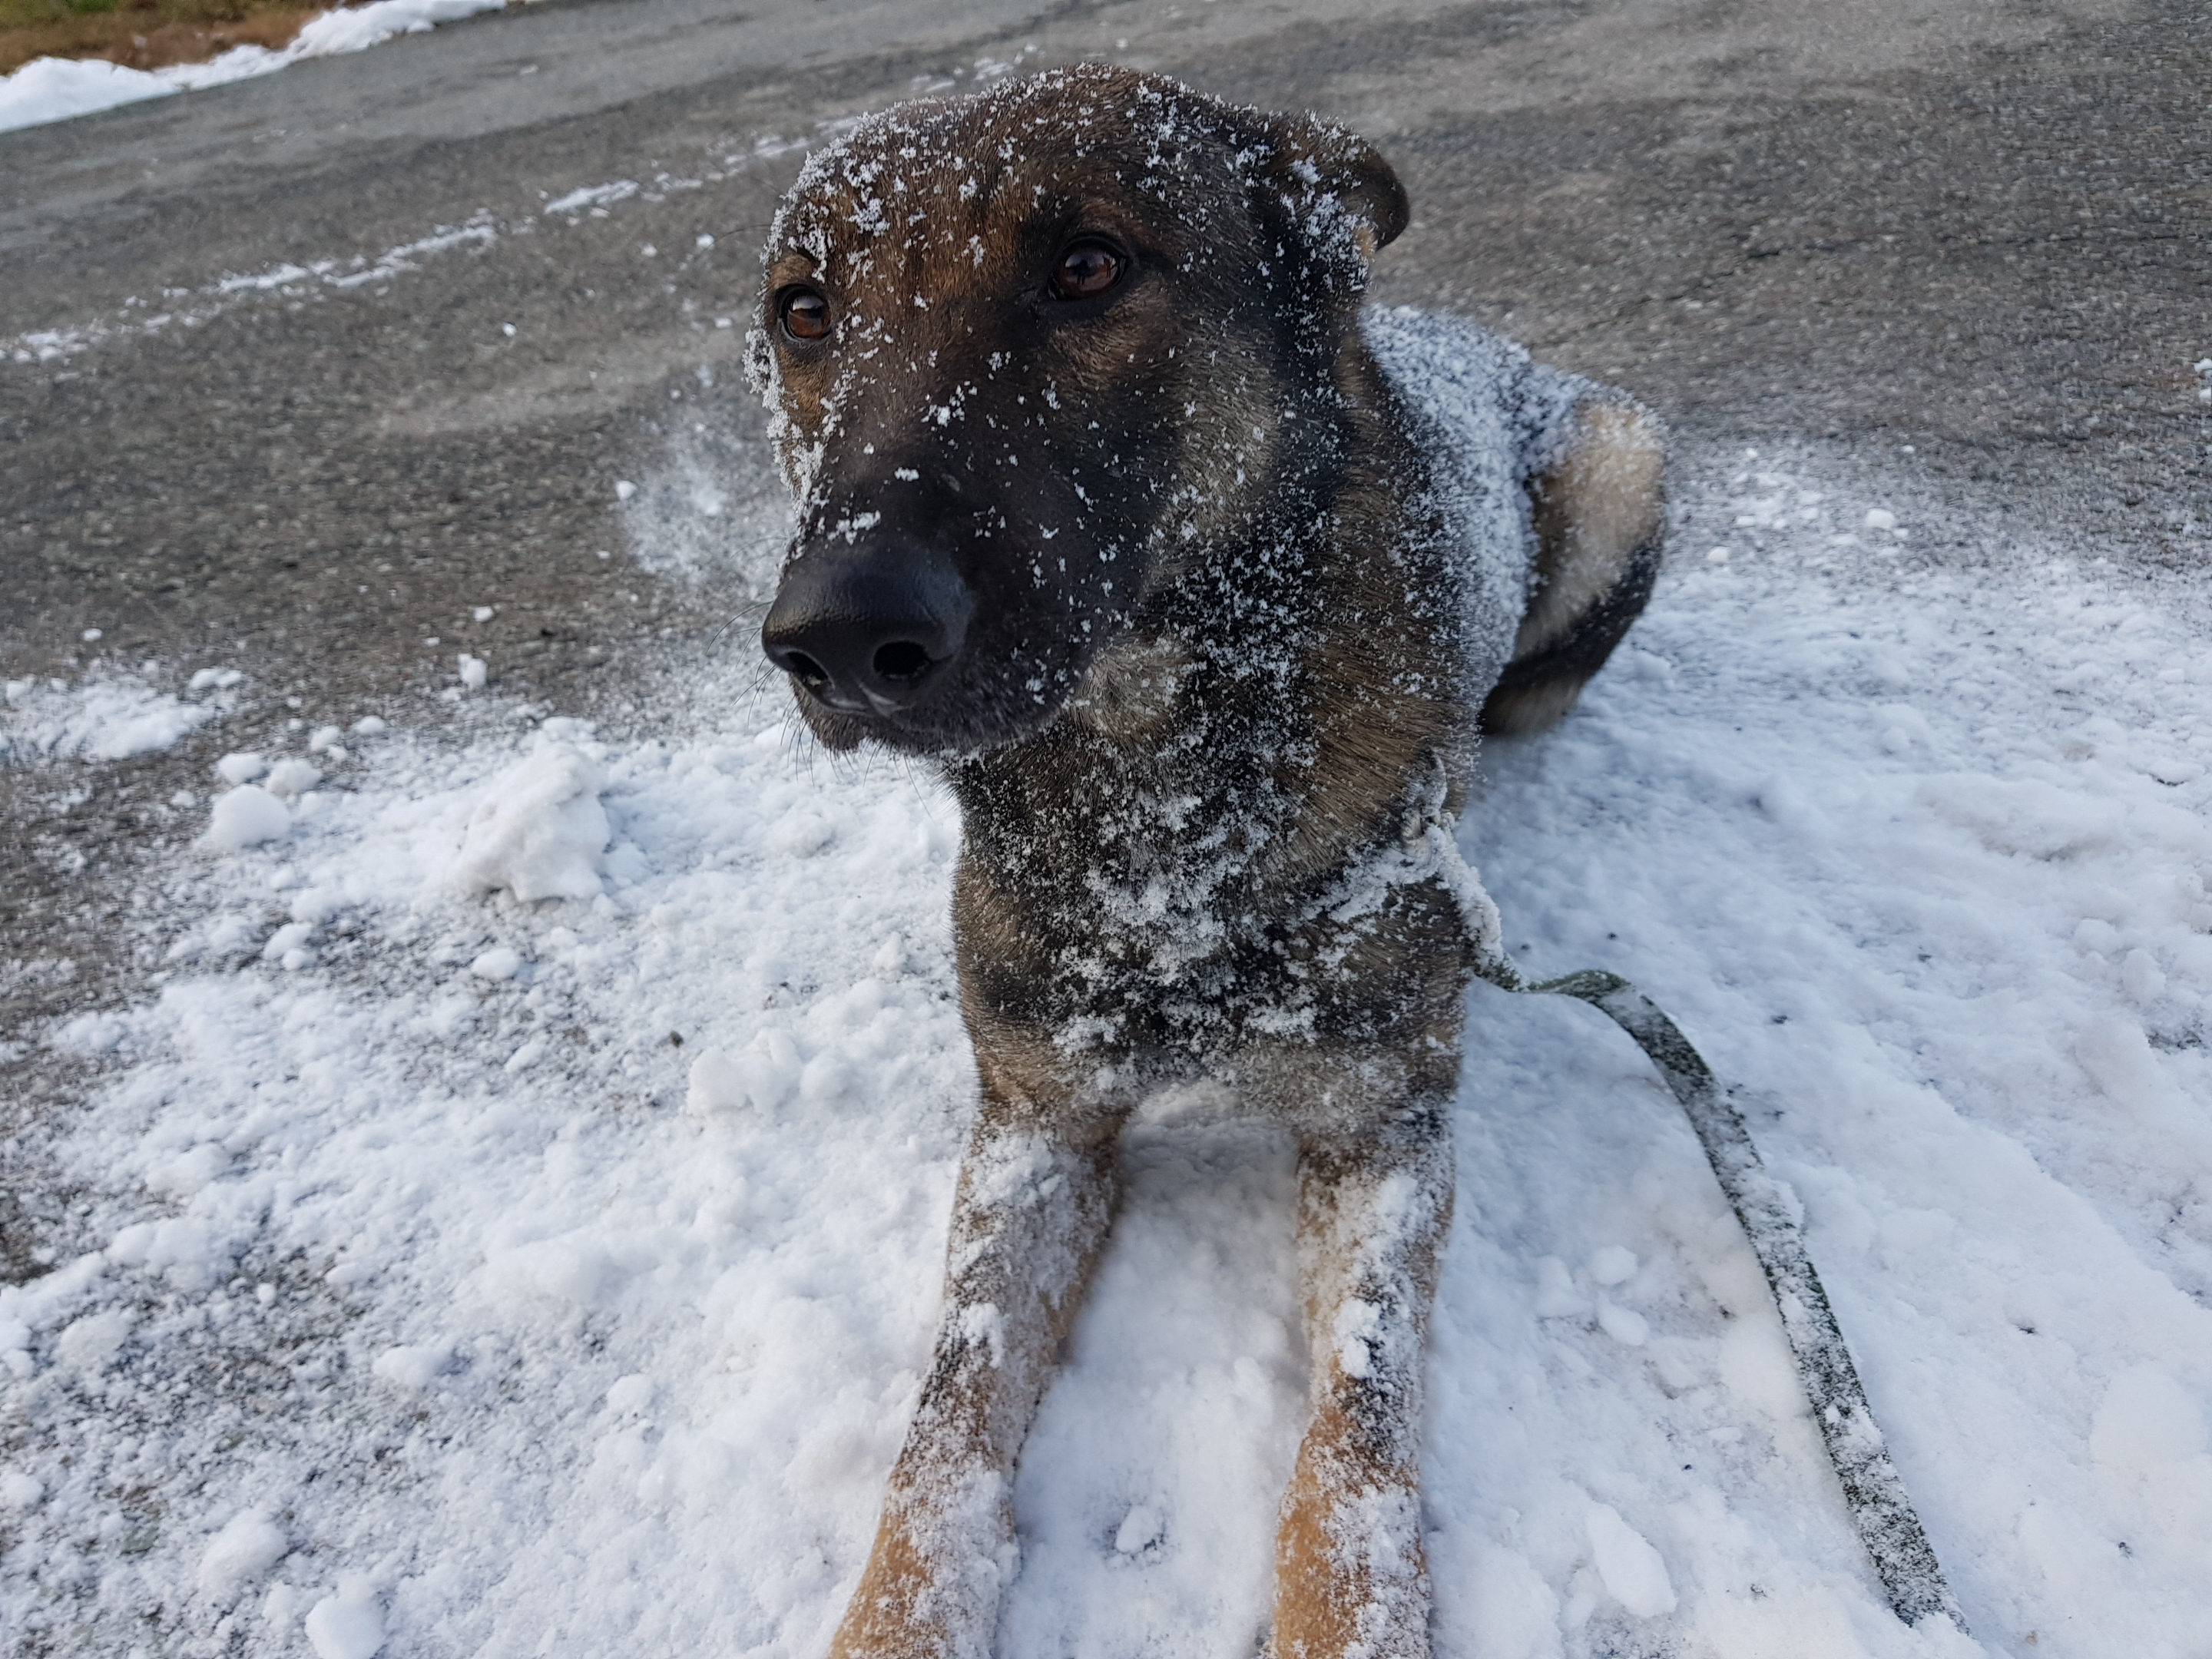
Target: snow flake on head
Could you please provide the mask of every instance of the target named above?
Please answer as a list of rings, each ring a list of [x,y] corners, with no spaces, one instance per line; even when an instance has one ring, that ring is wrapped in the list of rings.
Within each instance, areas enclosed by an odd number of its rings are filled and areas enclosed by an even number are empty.
[[[917,100],[859,119],[836,143],[810,156],[775,214],[765,253],[770,264],[789,253],[805,258],[825,280],[860,283],[883,276],[938,239],[962,243],[975,269],[986,264],[986,240],[971,228],[975,209],[1001,194],[1035,209],[1059,190],[1109,183],[1168,210],[1157,218],[1200,245],[1182,250],[1186,270],[1212,252],[1210,233],[1224,206],[1239,197],[1268,222],[1257,251],[1263,272],[1287,276],[1329,310],[1351,305],[1364,289],[1371,254],[1405,227],[1405,194],[1382,160],[1358,137],[1331,125],[1222,103],[1172,80],[1094,63],[1000,82],[972,98]],[[755,386],[775,408],[779,386],[766,333],[757,329],[750,360]]]
[[[841,729],[802,700],[818,736],[842,746],[871,736],[938,754],[1035,730],[1069,702],[1097,656],[1147,603],[1194,568],[1226,556],[1273,562],[1297,534],[1258,521],[1285,514],[1285,483],[1316,473],[1279,464],[1293,422],[1339,406],[1334,349],[1352,335],[1367,253],[1402,223],[1402,196],[1387,167],[1358,139],[1311,121],[1226,105],[1163,78],[1091,64],[1000,83],[971,99],[912,102],[864,118],[806,163],[775,218],[750,357],[753,381],[768,402],[778,463],[799,505],[789,569],[871,526],[875,547],[926,545],[951,564],[975,599],[960,672],[932,694],[944,718],[928,730]]]

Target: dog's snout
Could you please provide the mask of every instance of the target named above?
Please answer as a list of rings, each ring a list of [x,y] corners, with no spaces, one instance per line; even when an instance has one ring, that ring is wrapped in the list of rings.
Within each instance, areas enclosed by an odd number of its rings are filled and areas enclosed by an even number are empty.
[[[973,596],[947,556],[920,541],[896,538],[863,544],[859,549],[816,549],[802,553],[787,570],[762,634],[763,647],[770,659],[823,702],[844,713],[889,714],[914,702],[960,656],[974,609]]]

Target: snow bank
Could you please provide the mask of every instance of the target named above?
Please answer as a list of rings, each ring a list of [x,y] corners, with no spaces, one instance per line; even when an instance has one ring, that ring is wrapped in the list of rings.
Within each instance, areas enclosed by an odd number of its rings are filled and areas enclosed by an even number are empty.
[[[371,4],[329,11],[308,22],[287,51],[294,59],[361,51],[403,33],[426,33],[438,24],[455,21],[503,6],[505,0],[374,0]]]
[[[42,124],[183,91],[201,89],[270,73],[302,59],[359,51],[404,33],[424,33],[434,26],[503,7],[506,0],[374,0],[374,3],[327,12],[310,21],[287,46],[274,52],[256,46],[238,46],[206,63],[173,65],[149,72],[97,60],[35,59],[0,81],[0,131]]]
[[[281,840],[193,864],[172,906],[171,977],[149,1004],[56,1034],[111,1066],[61,1159],[94,1201],[90,1252],[0,1294],[0,1411],[17,1429],[0,1468],[0,1622],[65,1650],[126,1652],[157,1620],[179,1652],[820,1652],[856,1572],[927,1352],[954,1168],[973,1085],[948,957],[945,908],[958,830],[947,803],[904,769],[805,753],[779,709],[721,686],[659,712],[661,741],[614,744],[570,722],[453,754],[393,735]],[[1486,784],[1464,834],[1529,969],[1612,966],[1646,987],[1745,1094],[1768,1164],[1803,1200],[1812,1247],[1928,1528],[1987,1648],[1899,1628],[1853,1540],[1755,1265],[1675,1106],[1628,1042],[1589,1009],[1475,990],[1458,1122],[1462,1185],[1432,1338],[1425,1498],[1440,1654],[1473,1659],[1684,1651],[1742,1659],[2195,1652],[2212,1520],[2212,1065],[2204,1045],[2212,935],[2212,658],[2173,606],[2078,567],[1908,574],[1894,533],[1937,528],[1909,502],[1751,473],[1690,500],[1682,545],[1729,544],[1725,564],[1693,556],[1559,732],[1486,750]],[[1019,1473],[1023,1566],[1006,1610],[1003,1651],[1198,1659],[1251,1651],[1267,1604],[1270,1524],[1303,1414],[1290,1146],[1262,1125],[1210,1121],[1197,1099],[1164,1103],[1129,1135],[1126,1210]]]
[[[71,757],[111,762],[167,749],[219,711],[212,702],[187,703],[134,678],[90,679],[73,688],[60,681],[9,680],[0,685],[0,766],[21,766]]]
[[[173,82],[150,73],[100,60],[77,60],[43,58],[34,59],[0,80],[0,131],[52,122],[148,99],[168,95],[179,89]]]

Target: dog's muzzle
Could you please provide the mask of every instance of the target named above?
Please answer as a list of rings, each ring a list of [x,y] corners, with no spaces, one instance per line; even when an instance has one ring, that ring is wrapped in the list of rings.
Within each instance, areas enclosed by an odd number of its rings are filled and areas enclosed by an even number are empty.
[[[946,555],[917,540],[886,537],[851,547],[817,548],[801,552],[787,568],[762,633],[763,647],[769,659],[827,708],[843,714],[891,716],[910,707],[943,679],[963,650],[975,606],[971,592]]]

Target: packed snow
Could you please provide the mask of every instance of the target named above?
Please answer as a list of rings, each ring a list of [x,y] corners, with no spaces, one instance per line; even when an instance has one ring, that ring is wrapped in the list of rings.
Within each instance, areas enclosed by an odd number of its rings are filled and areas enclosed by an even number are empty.
[[[360,51],[403,33],[418,33],[505,5],[507,0],[373,0],[369,4],[330,10],[311,20],[287,46],[273,51],[257,46],[239,46],[207,62],[139,70],[99,59],[36,58],[0,80],[0,131],[52,122],[187,90],[198,90],[268,74],[304,59]]]
[[[705,1650],[811,1659],[858,1573],[929,1342],[956,1155],[975,1092],[946,951],[955,815],[921,773],[811,752],[737,639],[629,743],[477,693],[475,739],[459,750],[398,725],[304,754],[226,756],[201,843],[176,855],[167,969],[138,1006],[58,1024],[50,1041],[95,1071],[90,1103],[57,1149],[103,1245],[0,1296],[0,1622],[63,1651],[471,1655]],[[1768,458],[1693,488],[1653,608],[1559,731],[1484,751],[1485,788],[1462,832],[1527,969],[1616,969],[1666,1006],[1742,1097],[1767,1162],[1804,1202],[1808,1238],[1899,1465],[1978,1639],[1899,1627],[1854,1540],[1756,1266],[1674,1103],[1632,1045],[1589,1009],[1475,988],[1457,1127],[1462,1187],[1431,1343],[1425,1499],[1440,1653],[1470,1659],[1646,1655],[2197,1656],[2212,1528],[2212,1077],[2203,1043],[2212,957],[2212,654],[2176,604],[2074,554],[1929,569],[1905,550],[1978,533],[1899,491],[1791,474]],[[1019,1474],[1023,1568],[1002,1616],[1002,1652],[1242,1657],[1267,1613],[1272,1516],[1303,1419],[1290,1146],[1268,1130],[1164,1099],[1129,1135],[1127,1206]],[[681,459],[642,497],[682,500]]]

